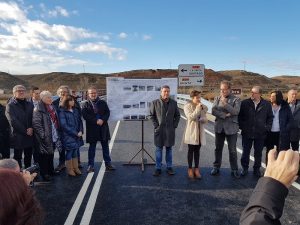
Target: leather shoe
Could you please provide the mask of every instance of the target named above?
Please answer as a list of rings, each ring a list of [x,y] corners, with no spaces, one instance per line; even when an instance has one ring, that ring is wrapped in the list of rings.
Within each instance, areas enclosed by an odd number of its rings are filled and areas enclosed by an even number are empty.
[[[211,170],[211,175],[214,176],[216,176],[220,174],[220,172],[219,168],[215,167]]]
[[[242,169],[241,174],[241,176],[246,176],[248,173],[248,169]]]
[[[240,175],[238,171],[238,170],[232,170],[231,172],[231,176],[237,179],[241,178],[240,177]]]

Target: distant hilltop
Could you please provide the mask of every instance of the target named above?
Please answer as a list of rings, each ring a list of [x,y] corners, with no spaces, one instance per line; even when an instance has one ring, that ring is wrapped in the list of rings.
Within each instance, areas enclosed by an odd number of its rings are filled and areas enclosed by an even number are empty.
[[[91,85],[95,85],[100,89],[106,89],[106,77],[142,78],[148,78],[148,79],[168,77],[178,77],[178,71],[174,69],[149,69],[147,70],[136,70],[107,74],[85,73],[77,73],[55,72],[42,74],[26,75],[12,75],[4,72],[0,72],[0,88],[7,92],[11,92],[12,87],[17,84],[22,84],[28,88],[32,86],[40,87],[40,89],[47,89],[54,93],[59,86],[65,84],[70,86],[74,90],[86,90]],[[282,76],[270,78],[266,76],[256,73],[240,70],[215,71],[211,69],[205,69],[205,77],[204,84],[202,91],[207,94],[209,93],[214,94],[218,93],[219,84],[221,80],[229,80],[233,83],[233,88],[241,88],[247,92],[255,85],[260,85],[266,93],[272,90],[279,90],[286,91],[291,87],[300,88],[300,76]],[[180,88],[180,93],[187,93],[192,88]]]

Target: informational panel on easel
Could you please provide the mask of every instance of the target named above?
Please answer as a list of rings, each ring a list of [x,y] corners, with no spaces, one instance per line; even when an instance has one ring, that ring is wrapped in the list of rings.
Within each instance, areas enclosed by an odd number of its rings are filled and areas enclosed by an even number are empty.
[[[170,94],[171,98],[176,99],[177,93],[177,78],[148,79],[126,79],[118,77],[106,77],[107,95],[107,102],[110,109],[110,121],[127,120],[146,120],[149,113],[150,106],[152,101],[160,97],[160,90],[162,86],[167,85],[170,87]]]

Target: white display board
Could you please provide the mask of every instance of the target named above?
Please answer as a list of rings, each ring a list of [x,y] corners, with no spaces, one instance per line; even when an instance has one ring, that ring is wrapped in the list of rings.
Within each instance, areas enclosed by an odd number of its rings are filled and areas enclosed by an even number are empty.
[[[127,120],[146,120],[149,113],[150,106],[152,101],[156,99],[160,98],[160,90],[162,86],[167,85],[170,87],[170,94],[171,98],[176,99],[177,95],[177,78],[148,79],[126,79],[118,77],[106,77],[107,95],[107,101],[110,111],[110,121]]]

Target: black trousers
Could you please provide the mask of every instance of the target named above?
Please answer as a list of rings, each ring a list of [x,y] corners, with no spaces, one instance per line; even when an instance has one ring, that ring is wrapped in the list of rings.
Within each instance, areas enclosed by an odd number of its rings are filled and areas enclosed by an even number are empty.
[[[294,151],[298,151],[299,149],[299,141],[291,141],[290,145],[291,143],[291,147]]]
[[[222,153],[224,145],[225,139],[225,137],[228,143],[229,156],[230,162],[231,170],[238,170],[237,157],[237,151],[236,147],[237,139],[237,134],[230,135],[226,135],[223,131],[223,133],[215,133],[215,143],[216,147],[215,152],[215,160],[213,164],[214,167],[219,168],[221,167],[222,159]]]
[[[65,160],[66,152],[64,146],[61,151],[60,153],[59,151],[59,165],[61,165],[65,164]]]
[[[280,148],[280,132],[268,132],[267,137],[265,142],[266,146],[266,166],[268,162],[268,154],[271,149],[274,149],[275,145],[277,148],[277,152],[279,152]]]
[[[41,176],[50,175],[52,175],[54,170],[54,163],[53,165],[54,154],[40,154],[39,156],[39,160],[40,172]]]
[[[10,148],[9,135],[3,135],[3,137],[0,133],[0,153],[2,156],[2,158],[10,158]]]
[[[200,167],[199,166],[200,152],[201,144],[199,145],[190,145],[189,143],[188,148],[188,156],[187,154],[188,164],[189,168],[192,168],[193,162],[193,158],[194,160],[195,169],[196,168]]]
[[[18,149],[14,149],[14,158],[18,163],[21,169],[22,167],[22,157],[24,151],[24,164],[25,168],[27,168],[31,166],[32,154],[32,147],[28,147],[30,148]]]

